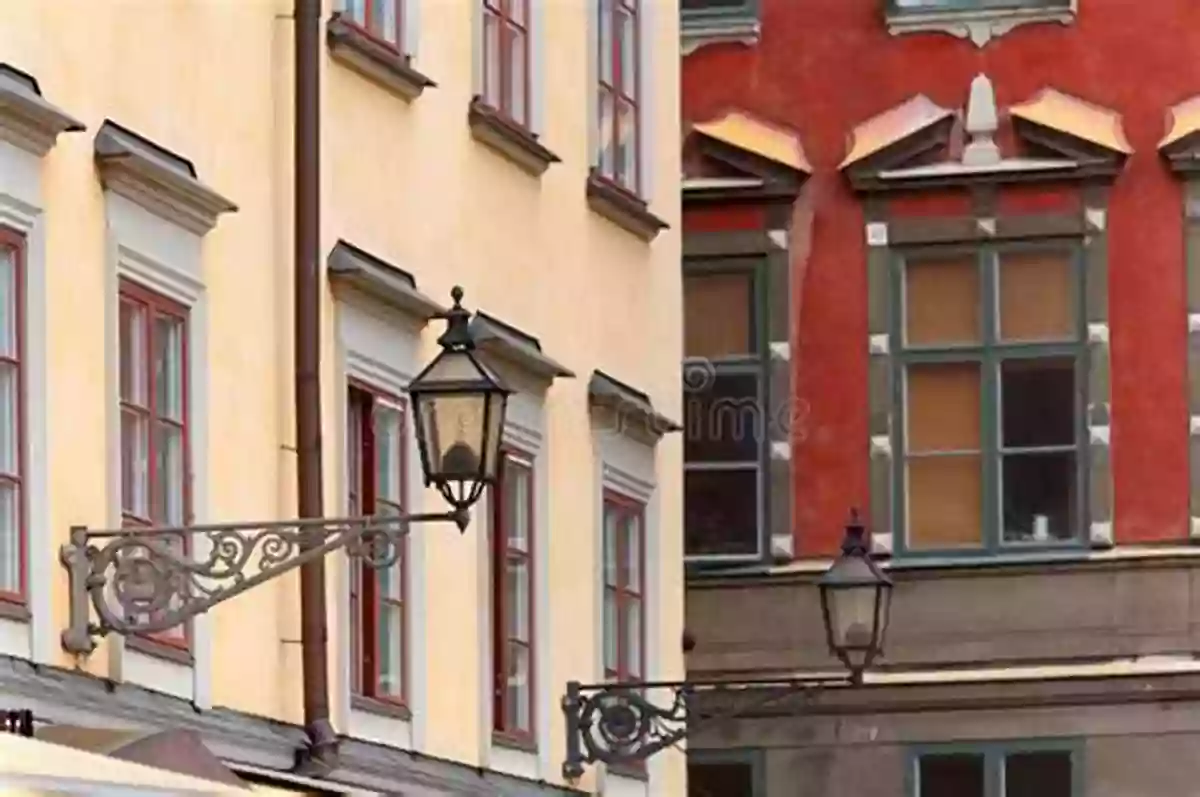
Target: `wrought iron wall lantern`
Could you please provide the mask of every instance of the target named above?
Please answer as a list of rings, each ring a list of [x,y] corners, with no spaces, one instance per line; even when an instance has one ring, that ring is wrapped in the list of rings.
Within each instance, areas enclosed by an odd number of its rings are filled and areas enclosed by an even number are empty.
[[[69,575],[69,625],[62,635],[62,646],[70,653],[85,654],[94,650],[97,638],[110,634],[143,634],[167,631],[227,600],[304,563],[340,549],[378,569],[395,564],[401,552],[400,542],[414,524],[449,520],[465,532],[471,507],[495,478],[509,390],[496,375],[478,360],[469,327],[471,313],[462,307],[462,288],[453,288],[453,308],[438,316],[448,324],[439,341],[443,351],[408,385],[426,487],[434,486],[451,507],[450,511],[360,517],[105,530],[72,527],[70,543],[62,547],[60,558]]]
[[[845,676],[812,675],[795,678],[667,682],[619,682],[586,685],[569,681],[562,705],[566,722],[567,741],[563,777],[573,781],[582,776],[585,765],[601,762],[611,766],[636,766],[662,750],[675,745],[702,724],[730,719],[760,704],[778,701],[781,694],[808,694],[825,687],[860,685],[864,671],[880,655],[889,618],[892,582],[870,555],[866,532],[855,511],[847,524],[840,554],[818,583],[829,650],[848,668]],[[733,711],[701,715],[696,709],[698,698],[706,694],[735,692],[768,696],[760,701],[735,699]],[[656,692],[666,699],[655,700]]]

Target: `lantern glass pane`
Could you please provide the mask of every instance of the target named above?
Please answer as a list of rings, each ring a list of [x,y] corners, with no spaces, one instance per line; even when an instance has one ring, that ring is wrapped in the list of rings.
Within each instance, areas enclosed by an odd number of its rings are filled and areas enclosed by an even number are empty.
[[[836,587],[830,589],[829,599],[831,628],[835,645],[840,648],[869,648],[872,642],[876,612],[876,587],[870,586]]]
[[[485,468],[482,476],[488,479],[495,478],[499,462],[507,400],[507,393],[496,391],[487,395],[485,400],[487,405],[486,454]]]
[[[426,386],[436,391],[438,383],[451,383],[474,382],[484,379],[489,379],[490,375],[481,370],[480,366],[467,353],[459,351],[443,351],[420,377],[415,387],[419,389]]]
[[[485,430],[485,409],[487,397],[482,393],[425,394],[418,403],[420,416],[419,421],[425,433],[429,472],[428,477],[435,479],[472,479],[481,476]]]

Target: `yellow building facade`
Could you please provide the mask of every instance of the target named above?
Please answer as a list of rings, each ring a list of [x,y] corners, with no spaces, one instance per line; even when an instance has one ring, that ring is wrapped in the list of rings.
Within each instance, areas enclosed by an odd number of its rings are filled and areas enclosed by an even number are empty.
[[[326,559],[331,719],[341,738],[339,767],[304,788],[400,792],[416,783],[448,793],[683,795],[683,753],[665,752],[635,774],[590,769],[579,782],[564,782],[565,729],[560,703],[567,681],[682,679],[681,442],[666,419],[679,416],[681,330],[677,4],[656,0],[338,0],[322,9],[320,84],[324,504],[327,517],[446,508],[423,484],[404,387],[434,355],[452,285],[462,285],[483,355],[511,387],[501,482],[477,504],[464,534],[448,523],[414,526],[401,563],[377,579],[340,551]],[[293,40],[291,0],[8,1],[0,15],[0,345],[0,426],[0,628],[0,707],[31,708],[42,722],[83,727],[192,730],[232,770],[285,780],[304,741],[298,575],[267,581],[192,620],[187,630],[145,639],[108,634],[88,656],[63,649],[71,596],[59,553],[72,530],[282,520],[297,516],[293,325]]]

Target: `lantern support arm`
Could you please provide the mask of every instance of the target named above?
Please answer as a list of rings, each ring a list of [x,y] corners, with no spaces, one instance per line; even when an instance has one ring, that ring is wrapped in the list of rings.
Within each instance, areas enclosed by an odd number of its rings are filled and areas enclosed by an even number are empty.
[[[562,703],[567,735],[563,775],[569,781],[576,781],[582,776],[585,766],[598,763],[619,767],[637,767],[661,750],[674,746],[699,729],[731,719],[799,695],[808,699],[824,688],[856,685],[850,674],[801,676],[781,679],[712,680],[643,682],[616,682],[601,684],[585,684],[569,681]],[[698,699],[702,696],[727,695],[732,697],[724,710],[699,712]]]
[[[383,516],[99,530],[81,526],[71,527],[70,543],[61,548],[60,559],[69,577],[69,624],[62,634],[63,649],[75,654],[89,654],[96,646],[96,640],[110,633],[125,635],[157,633],[173,629],[233,597],[329,553],[344,549],[348,555],[374,568],[386,568],[400,559],[403,539],[414,523],[453,522],[462,530],[469,524],[469,511],[461,507],[450,511]]]

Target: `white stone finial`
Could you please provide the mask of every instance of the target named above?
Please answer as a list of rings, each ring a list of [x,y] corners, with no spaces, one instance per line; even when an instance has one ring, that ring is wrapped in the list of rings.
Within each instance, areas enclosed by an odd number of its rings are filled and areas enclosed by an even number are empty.
[[[1000,151],[994,140],[994,135],[998,128],[998,117],[993,85],[985,75],[979,74],[972,80],[967,110],[965,129],[970,136],[970,140],[964,150],[962,160],[964,165],[975,166],[998,163],[1001,159]]]

